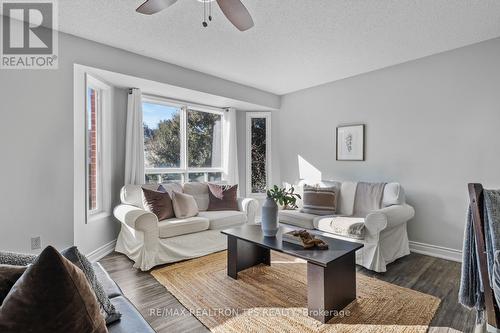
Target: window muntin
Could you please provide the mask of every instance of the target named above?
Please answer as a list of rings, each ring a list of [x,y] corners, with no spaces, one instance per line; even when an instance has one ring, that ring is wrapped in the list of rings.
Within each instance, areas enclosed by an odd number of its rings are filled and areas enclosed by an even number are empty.
[[[144,149],[146,183],[160,183],[173,182],[182,183],[191,181],[195,182],[222,181],[222,140],[224,111],[203,110],[157,98],[143,97]]]

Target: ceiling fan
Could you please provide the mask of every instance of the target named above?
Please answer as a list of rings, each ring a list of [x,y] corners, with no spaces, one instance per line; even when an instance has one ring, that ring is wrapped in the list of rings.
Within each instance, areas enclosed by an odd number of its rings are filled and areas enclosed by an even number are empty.
[[[253,20],[248,10],[240,0],[216,0],[219,6],[226,17],[233,25],[241,31],[246,31],[254,26]],[[179,0],[146,0],[143,4],[138,7],[136,11],[143,14],[150,15],[157,13],[169,7]],[[207,6],[210,6],[208,20],[212,21],[211,10],[211,2],[215,0],[197,0],[204,3],[204,18],[203,25],[205,28],[208,24],[206,18],[206,12]]]

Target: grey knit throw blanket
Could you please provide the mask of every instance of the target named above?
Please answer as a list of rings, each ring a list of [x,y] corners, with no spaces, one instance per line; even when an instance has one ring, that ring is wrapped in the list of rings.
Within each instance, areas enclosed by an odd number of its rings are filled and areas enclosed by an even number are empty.
[[[484,319],[484,311],[485,307],[484,300],[483,284],[480,275],[479,266],[471,208],[469,207],[465,229],[464,236],[462,270],[459,294],[459,301],[464,307],[476,309],[478,313],[477,320],[480,324]],[[484,226],[485,242],[490,283],[493,289],[498,305],[500,300],[500,196],[500,190],[484,190]]]
[[[353,210],[353,216],[365,218],[368,214],[372,212],[381,208],[384,190],[386,183],[375,183],[359,182],[356,188],[354,205]]]

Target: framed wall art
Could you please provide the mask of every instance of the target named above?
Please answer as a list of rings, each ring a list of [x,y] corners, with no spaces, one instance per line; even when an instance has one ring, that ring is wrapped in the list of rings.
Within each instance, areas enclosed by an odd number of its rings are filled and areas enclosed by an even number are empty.
[[[336,159],[339,161],[365,161],[365,127],[364,123],[359,125],[353,125],[341,126],[337,127],[336,132]]]

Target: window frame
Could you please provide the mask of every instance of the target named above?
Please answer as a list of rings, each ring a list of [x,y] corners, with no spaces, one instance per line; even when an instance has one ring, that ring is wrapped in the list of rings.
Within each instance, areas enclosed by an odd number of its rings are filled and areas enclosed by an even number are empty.
[[[181,174],[181,185],[189,181],[189,174],[194,173],[204,173],[204,182],[208,182],[208,173],[221,173],[221,180],[224,180],[224,174],[223,161],[225,150],[223,139],[223,134],[225,130],[226,110],[219,108],[174,100],[158,96],[143,94],[142,97],[142,103],[148,103],[164,105],[166,106],[179,108],[181,113],[180,116],[180,167],[176,168],[144,168],[144,179],[146,182],[146,176],[153,174]],[[188,151],[187,132],[188,112],[191,111],[217,114],[221,116],[221,138],[220,142],[221,156],[221,167],[197,168],[188,166]]]
[[[110,201],[110,184],[109,179],[110,175],[108,163],[105,162],[106,158],[105,154],[111,153],[104,147],[109,146],[111,129],[110,126],[109,115],[111,111],[111,87],[102,81],[86,73],[85,88],[85,158],[84,156],[85,165],[86,221],[99,218],[110,215],[111,211]],[[96,209],[90,209],[89,194],[89,179],[88,146],[89,142],[88,127],[89,122],[88,115],[88,97],[87,95],[90,88],[96,91],[96,96],[97,116],[96,121],[97,125],[96,136],[96,146],[97,150],[96,163]]]
[[[251,133],[252,119],[259,118],[266,118],[266,184],[267,188],[270,188],[272,181],[272,176],[271,172],[272,168],[271,156],[272,152],[272,138],[271,136],[272,116],[271,112],[247,112],[246,115],[246,196],[251,197],[258,198],[262,198],[266,197],[266,193],[256,193],[252,192],[251,173],[252,173],[251,154]]]

